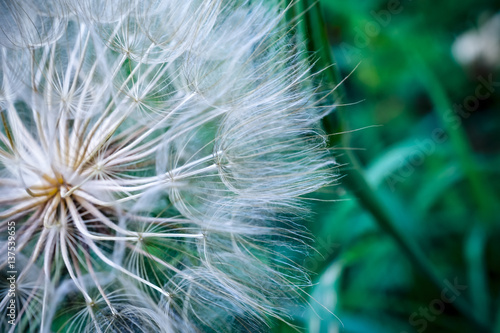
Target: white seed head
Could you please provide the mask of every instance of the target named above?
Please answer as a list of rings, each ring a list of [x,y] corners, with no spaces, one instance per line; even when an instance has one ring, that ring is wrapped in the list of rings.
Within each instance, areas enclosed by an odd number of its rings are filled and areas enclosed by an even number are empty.
[[[194,0],[100,1],[95,0],[1,1],[0,46],[0,209],[1,253],[7,252],[7,229],[10,221],[16,222],[17,267],[18,303],[16,325],[24,332],[49,332],[61,328],[68,332],[132,332],[266,331],[266,317],[286,318],[286,302],[310,282],[292,257],[307,239],[298,222],[307,212],[300,197],[332,182],[333,163],[326,154],[325,141],[316,123],[324,112],[317,104],[308,69],[280,26],[283,13],[263,2]],[[0,331],[14,331],[4,315],[0,321]],[[7,271],[7,255],[0,258],[2,273]],[[0,309],[5,313],[9,298],[4,296]],[[2,284],[1,295],[9,291]]]

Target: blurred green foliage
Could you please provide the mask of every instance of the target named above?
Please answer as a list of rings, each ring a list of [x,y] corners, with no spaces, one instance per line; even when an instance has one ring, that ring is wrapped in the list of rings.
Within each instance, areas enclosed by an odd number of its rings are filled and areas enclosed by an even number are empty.
[[[339,168],[340,184],[318,193],[316,199],[337,201],[315,203],[316,219],[309,227],[316,238],[317,257],[308,258],[304,265],[312,271],[316,284],[311,293],[309,311],[296,313],[296,323],[311,332],[389,333],[440,332],[500,332],[500,229],[500,23],[487,40],[478,37],[457,51],[457,41],[480,30],[500,11],[500,2],[491,0],[471,1],[377,0],[355,1],[319,0],[324,22],[311,20],[311,15],[302,15],[306,27],[301,32],[308,41],[324,38],[335,60],[333,68],[341,78],[349,77],[341,85],[344,106],[338,107],[330,116],[332,122],[343,122],[342,131],[351,131],[348,147],[339,141],[333,141],[332,152],[343,163],[348,150],[359,163],[359,170],[369,186],[353,185],[348,178],[356,166],[350,160]],[[404,238],[386,232],[373,210],[358,199],[367,193],[377,199],[377,203]],[[415,262],[401,245],[406,239],[417,247],[441,284],[435,282]],[[459,64],[460,53],[493,53],[498,50],[496,63],[480,57]],[[316,43],[316,48],[307,47],[321,66],[328,66],[328,59]],[[318,3],[305,0],[298,4],[312,11]],[[337,84],[325,75],[321,84],[332,87]],[[284,325],[274,328],[276,332],[293,332],[291,328]]]

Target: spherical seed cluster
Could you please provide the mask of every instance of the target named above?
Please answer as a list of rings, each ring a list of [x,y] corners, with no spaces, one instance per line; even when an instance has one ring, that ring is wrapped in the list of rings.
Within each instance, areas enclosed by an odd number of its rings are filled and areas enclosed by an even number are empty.
[[[265,331],[268,317],[286,317],[285,301],[308,283],[299,266],[286,254],[303,241],[303,232],[296,223],[306,212],[299,198],[331,182],[332,163],[326,154],[325,143],[316,124],[324,112],[316,104],[308,70],[301,62],[299,52],[290,44],[281,20],[283,13],[263,1],[195,0],[24,0],[16,2],[0,0],[0,209],[1,253],[6,253],[9,246],[6,232],[10,221],[16,222],[16,318],[1,316],[0,330],[6,332],[202,332]],[[10,301],[8,285],[0,284],[0,310],[5,314]],[[0,257],[2,276],[8,271],[7,256]]]

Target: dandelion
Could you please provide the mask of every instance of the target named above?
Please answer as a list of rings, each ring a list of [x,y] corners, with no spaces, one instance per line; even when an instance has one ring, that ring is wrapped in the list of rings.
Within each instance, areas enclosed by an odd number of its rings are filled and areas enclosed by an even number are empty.
[[[281,12],[268,4],[252,1],[178,0],[114,1],[25,0],[14,3],[0,0],[0,103],[2,126],[0,133],[0,217],[2,274],[7,275],[7,227],[12,220],[16,226],[16,314],[13,325],[5,315],[0,323],[3,332],[134,332],[265,331],[270,317],[286,320],[286,302],[309,282],[291,253],[303,245],[307,236],[297,222],[308,212],[299,198],[331,182],[332,163],[325,152],[325,140],[316,124],[325,111],[316,105],[310,74],[283,29]],[[0,310],[5,314],[11,298],[7,294],[9,286],[1,284]]]

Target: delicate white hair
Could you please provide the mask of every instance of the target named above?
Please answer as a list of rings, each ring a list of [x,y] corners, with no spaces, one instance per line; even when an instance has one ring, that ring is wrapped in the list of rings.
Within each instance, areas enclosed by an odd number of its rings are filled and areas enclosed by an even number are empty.
[[[262,1],[187,0],[0,0],[0,208],[1,254],[8,252],[7,224],[14,220],[17,261],[18,310],[15,325],[23,331],[134,332],[265,331],[271,317],[287,320],[286,303],[310,282],[297,262],[297,249],[306,247],[307,233],[299,224],[308,212],[300,197],[332,182],[335,164],[328,154],[318,121],[326,110],[318,105],[309,70],[296,46],[291,41],[277,5]],[[16,328],[1,316],[0,331],[11,332]],[[4,314],[10,297],[4,296],[0,308]],[[7,272],[7,256],[1,256],[0,265]]]

